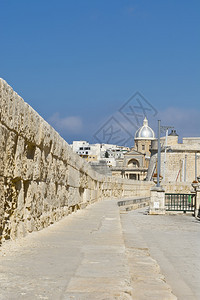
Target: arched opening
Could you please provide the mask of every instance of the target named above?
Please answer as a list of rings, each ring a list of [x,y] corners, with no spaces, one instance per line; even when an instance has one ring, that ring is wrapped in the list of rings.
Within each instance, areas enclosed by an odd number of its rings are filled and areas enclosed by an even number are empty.
[[[132,159],[128,161],[128,167],[131,168],[139,168],[139,164],[138,160],[134,159]]]

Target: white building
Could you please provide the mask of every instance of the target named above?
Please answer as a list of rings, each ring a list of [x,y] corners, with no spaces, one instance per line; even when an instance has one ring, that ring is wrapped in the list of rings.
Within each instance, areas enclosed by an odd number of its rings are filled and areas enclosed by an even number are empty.
[[[87,161],[90,162],[106,161],[106,162],[109,167],[116,166],[116,159],[118,159],[123,158],[125,153],[130,150],[129,147],[120,146],[111,144],[90,144],[86,141],[73,141],[73,143],[71,146],[74,152],[75,152]]]

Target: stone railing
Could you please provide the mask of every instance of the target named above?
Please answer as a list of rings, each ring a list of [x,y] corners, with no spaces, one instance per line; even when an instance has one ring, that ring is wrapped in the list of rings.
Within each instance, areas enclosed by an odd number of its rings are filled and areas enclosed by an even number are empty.
[[[1,242],[11,238],[14,239],[27,233],[44,228],[57,221],[63,217],[76,210],[84,207],[89,203],[106,198],[125,198],[135,196],[145,197],[150,195],[150,187],[153,183],[145,182],[140,182],[103,176],[93,171],[89,165],[81,158],[77,154],[73,153],[71,148],[48,123],[43,120],[41,116],[30,107],[4,80],[0,79],[0,238]]]
[[[123,210],[130,211],[128,210],[133,210],[144,207],[149,206],[150,201],[150,197],[135,197],[131,199],[126,199],[118,201],[118,206]]]

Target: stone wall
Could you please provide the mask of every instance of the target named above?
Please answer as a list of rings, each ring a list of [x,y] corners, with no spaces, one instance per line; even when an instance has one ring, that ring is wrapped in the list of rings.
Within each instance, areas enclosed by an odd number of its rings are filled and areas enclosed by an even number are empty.
[[[77,154],[73,153],[69,145],[60,137],[58,133],[33,110],[4,80],[0,79],[0,241],[2,242],[10,238],[14,239],[27,233],[46,227],[72,212],[98,200],[112,197],[119,198],[123,198],[135,196],[149,196],[152,183],[148,182],[137,182],[125,180],[118,178],[106,177],[97,173],[82,159]]]
[[[196,171],[198,176],[200,173],[200,138],[183,138],[183,143],[178,143],[178,136],[168,136],[167,144],[169,148],[166,154],[166,163],[164,163],[165,157],[164,150],[162,150],[161,155],[161,174],[163,177],[165,172],[165,181],[173,183],[178,182],[192,183],[193,180],[195,180],[195,154],[197,155],[196,166]],[[153,140],[151,146],[151,152],[150,165],[151,169],[149,168],[147,177],[150,181],[153,170],[155,169],[157,153],[157,144],[158,146],[157,140]],[[165,138],[161,138],[161,145],[165,145]]]
[[[174,193],[178,194],[176,193],[183,194],[189,194],[191,193],[191,189],[192,189],[191,183],[177,182],[161,182],[161,185],[164,189],[166,193]]]

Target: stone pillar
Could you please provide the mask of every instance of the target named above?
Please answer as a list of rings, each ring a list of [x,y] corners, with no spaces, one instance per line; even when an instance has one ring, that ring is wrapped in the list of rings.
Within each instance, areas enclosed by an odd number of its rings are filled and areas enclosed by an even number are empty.
[[[195,209],[195,217],[199,216],[200,212],[200,188],[199,186],[196,190],[196,194]]]
[[[152,187],[150,191],[150,207],[149,214],[165,214],[166,209],[165,208],[165,189],[164,191],[163,187]]]

